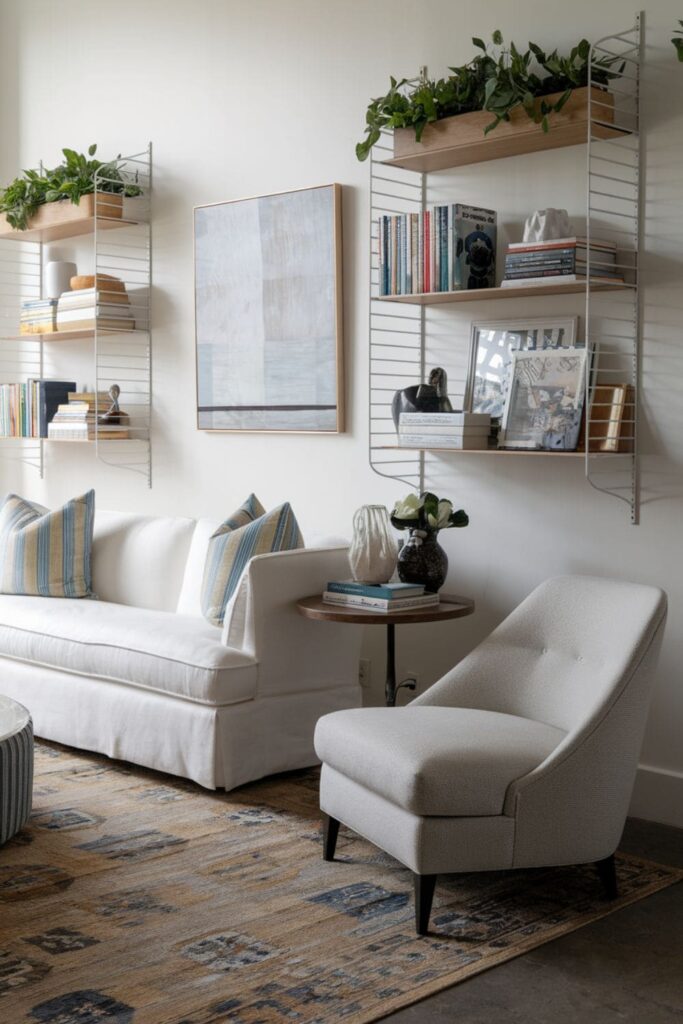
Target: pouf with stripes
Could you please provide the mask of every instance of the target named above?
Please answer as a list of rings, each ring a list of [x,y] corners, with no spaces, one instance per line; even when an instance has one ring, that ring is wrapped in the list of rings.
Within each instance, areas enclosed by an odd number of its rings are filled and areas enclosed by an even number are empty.
[[[17,833],[27,821],[31,813],[33,778],[33,728],[30,714],[22,705],[0,694],[0,846]]]

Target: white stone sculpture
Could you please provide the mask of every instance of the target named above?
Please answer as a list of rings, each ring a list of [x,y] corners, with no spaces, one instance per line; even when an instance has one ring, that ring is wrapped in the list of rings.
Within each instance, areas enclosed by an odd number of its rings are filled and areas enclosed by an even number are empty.
[[[573,236],[574,231],[566,209],[549,208],[544,210],[538,210],[528,217],[525,223],[523,241],[533,243],[549,241]]]

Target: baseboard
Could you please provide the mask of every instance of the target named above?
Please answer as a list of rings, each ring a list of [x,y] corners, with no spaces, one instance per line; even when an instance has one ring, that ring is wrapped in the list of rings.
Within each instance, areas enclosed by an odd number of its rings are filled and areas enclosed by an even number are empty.
[[[683,828],[683,773],[653,767],[642,764],[638,769],[629,811],[631,816]]]

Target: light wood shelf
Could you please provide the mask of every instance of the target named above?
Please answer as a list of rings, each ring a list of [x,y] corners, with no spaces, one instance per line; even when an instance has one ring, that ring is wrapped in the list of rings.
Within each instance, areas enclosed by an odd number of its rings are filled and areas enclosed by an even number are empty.
[[[394,445],[375,446],[377,450],[410,451],[419,451],[429,453],[445,453],[461,455],[510,456],[539,456],[564,458],[575,457],[585,458],[586,453],[582,450],[572,451],[529,449],[496,448],[480,449],[462,449],[450,447],[438,447]],[[625,455],[631,453],[619,452],[591,452],[589,457],[604,456]]]
[[[95,330],[90,328],[80,330],[44,332],[12,335],[0,337],[0,343],[16,341],[33,341],[54,342],[74,340],[92,340],[95,336]],[[137,328],[133,330],[124,330],[113,328],[97,327],[97,333],[102,334],[139,336],[148,334],[147,329]]]
[[[586,290],[586,281],[523,286],[504,287],[402,295],[373,296],[373,301],[420,305],[435,305],[448,303],[486,301],[491,300],[552,295],[583,294]],[[634,286],[626,283],[605,283],[598,279],[590,279],[590,291],[615,291],[632,290]]]

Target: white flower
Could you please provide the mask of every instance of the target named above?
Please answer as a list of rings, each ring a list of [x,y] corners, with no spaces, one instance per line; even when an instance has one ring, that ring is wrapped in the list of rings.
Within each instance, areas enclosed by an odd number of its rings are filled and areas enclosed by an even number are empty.
[[[438,504],[437,514],[428,513],[427,516],[428,525],[434,529],[441,529],[446,528],[449,524],[449,519],[452,513],[453,509],[452,503],[446,499],[441,499]]]
[[[414,520],[419,517],[419,513],[423,503],[421,498],[416,495],[411,493],[406,498],[401,501],[397,502],[392,514],[396,518],[402,520]]]

